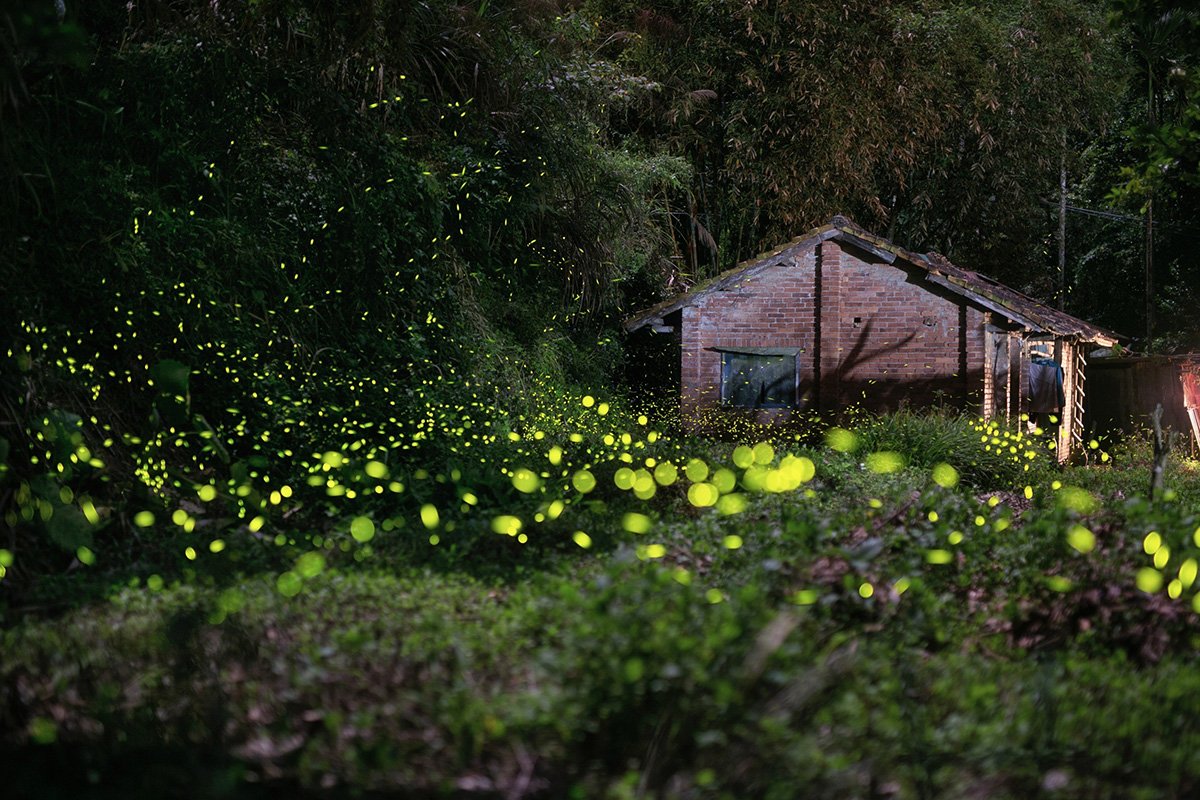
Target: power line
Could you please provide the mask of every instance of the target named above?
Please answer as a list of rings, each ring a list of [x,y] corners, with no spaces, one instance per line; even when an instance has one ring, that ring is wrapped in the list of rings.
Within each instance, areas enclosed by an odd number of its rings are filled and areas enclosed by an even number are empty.
[[[1103,210],[1085,208],[1068,204],[1066,208],[1068,212],[1114,221],[1132,223],[1145,226],[1145,218],[1138,216]],[[1200,238],[1200,228],[1177,223],[1166,223],[1156,220],[1151,223],[1154,228],[1166,229],[1196,238]],[[1046,200],[1042,201],[1047,205],[1058,206],[1056,202]]]
[[[1132,222],[1136,222],[1140,224],[1144,224],[1144,219],[1130,215],[1108,211],[1088,209],[1068,204],[1066,206],[1067,211],[1111,220]],[[1156,222],[1155,225],[1160,225],[1160,222]]]

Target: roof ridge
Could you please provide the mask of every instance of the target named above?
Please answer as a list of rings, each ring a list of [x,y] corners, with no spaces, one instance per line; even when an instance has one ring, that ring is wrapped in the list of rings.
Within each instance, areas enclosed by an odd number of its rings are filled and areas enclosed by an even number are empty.
[[[630,332],[727,286],[737,278],[756,268],[767,268],[780,255],[801,245],[845,237],[870,251],[888,264],[898,257],[938,279],[933,283],[1003,315],[1013,321],[1040,332],[1100,342],[1117,342],[1118,336],[1051,306],[984,274],[959,266],[943,254],[933,251],[923,254],[913,252],[860,226],[847,216],[839,213],[833,216],[828,224],[814,228],[784,244],[746,260],[680,294],[638,312],[624,321],[624,328]]]

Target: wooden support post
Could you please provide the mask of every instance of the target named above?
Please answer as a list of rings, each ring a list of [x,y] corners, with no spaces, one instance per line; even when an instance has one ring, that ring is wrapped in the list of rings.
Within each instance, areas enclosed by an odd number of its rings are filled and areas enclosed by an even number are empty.
[[[1026,364],[1023,354],[1024,343],[1020,334],[1010,333],[1008,346],[1009,364],[1007,394],[1006,400],[1008,420],[1009,424],[1019,424],[1023,409],[1023,388],[1027,381],[1023,374],[1026,368]]]
[[[995,413],[996,401],[995,370],[995,355],[997,334],[990,330],[991,312],[984,312],[984,364],[983,387],[983,402],[980,416],[985,420],[991,420]]]
[[[1074,407],[1073,396],[1075,385],[1073,350],[1072,345],[1064,340],[1057,340],[1055,350],[1057,360],[1063,371],[1063,390],[1064,402],[1058,413],[1059,418],[1058,439],[1058,460],[1064,463],[1072,457],[1072,430],[1074,421],[1073,416]]]

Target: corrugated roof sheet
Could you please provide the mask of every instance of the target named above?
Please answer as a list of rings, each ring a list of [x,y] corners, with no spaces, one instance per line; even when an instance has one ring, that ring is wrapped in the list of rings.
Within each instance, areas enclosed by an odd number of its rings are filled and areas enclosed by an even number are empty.
[[[793,253],[827,240],[837,240],[870,251],[890,264],[899,259],[927,273],[930,282],[1004,316],[1030,331],[1105,345],[1116,343],[1120,336],[1047,305],[980,273],[961,268],[938,253],[919,254],[909,251],[884,238],[869,232],[839,214],[829,224],[816,228],[780,247],[754,257],[682,294],[638,312],[624,322],[625,331],[631,332],[686,306],[692,305],[714,292],[724,290],[776,264]]]

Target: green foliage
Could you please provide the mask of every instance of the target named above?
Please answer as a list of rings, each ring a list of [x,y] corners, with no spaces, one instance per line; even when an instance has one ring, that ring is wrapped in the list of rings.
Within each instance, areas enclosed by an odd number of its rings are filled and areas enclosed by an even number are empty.
[[[1194,789],[1195,749],[1188,746],[1195,665],[1189,652],[1143,667],[1123,655],[1087,656],[1072,649],[1037,656],[975,645],[957,610],[926,586],[878,608],[888,625],[862,606],[783,610],[761,591],[746,588],[713,600],[698,587],[680,584],[670,570],[633,563],[567,576],[547,575],[511,588],[429,576],[323,574],[294,600],[284,600],[262,580],[239,586],[237,598],[181,587],[156,595],[128,591],[107,608],[5,633],[1,666],[5,687],[25,686],[19,719],[6,719],[5,728],[31,748],[9,777],[15,786],[37,778],[45,748],[92,741],[99,726],[120,726],[126,742],[93,743],[89,763],[95,779],[119,787],[123,752],[135,745],[164,763],[182,749],[208,750],[221,740],[254,772],[274,774],[302,787],[339,786],[444,793],[473,775],[489,775],[493,791],[510,791],[526,781],[549,793],[597,796],[622,784],[628,769],[649,792],[666,795],[682,784],[702,796],[788,796],[802,780],[812,797],[839,797],[885,782],[932,797],[954,797],[981,780],[1010,787],[1006,796],[1026,796],[1051,780],[1068,796],[1186,794]],[[87,682],[102,687],[56,717],[53,737],[46,723],[56,694]],[[948,640],[932,652],[905,640],[906,633],[940,623]],[[70,749],[54,756],[73,766]]]
[[[1139,100],[1145,114],[1125,131],[1139,156],[1138,163],[1125,166],[1122,171],[1124,182],[1115,189],[1116,196],[1131,196],[1143,202],[1156,195],[1171,197],[1183,186],[1195,187],[1200,178],[1200,79],[1196,64],[1200,51],[1196,43],[1196,33],[1200,25],[1200,15],[1187,4],[1157,0],[1112,0],[1110,22],[1124,32],[1130,51],[1135,78],[1131,83],[1131,95]]]
[[[20,527],[19,560],[5,587],[35,585],[39,576],[77,565],[43,543],[78,551],[102,525],[119,522],[99,565],[139,573],[182,568],[180,540],[163,532],[167,520],[190,538],[187,559],[238,532],[258,538],[284,487],[327,542],[331,498],[356,489],[280,482],[296,458],[319,471],[324,453],[342,453],[350,482],[413,496],[410,513],[429,503],[458,505],[457,491],[484,490],[496,463],[470,457],[439,432],[488,438],[522,429],[543,394],[566,395],[577,380],[603,386],[620,357],[606,326],[627,285],[644,292],[662,267],[655,197],[689,173],[682,161],[613,145],[593,123],[592,105],[626,80],[618,70],[586,70],[574,46],[591,35],[578,17],[549,20],[512,4],[488,4],[468,12],[450,3],[384,4],[348,13],[322,2],[260,3],[228,11],[199,2],[179,4],[169,14],[82,7],[61,27],[37,17],[37,36],[17,24],[26,85],[38,78],[19,116],[5,116],[0,164],[19,177],[0,198],[7,235],[0,247],[0,316],[9,346],[0,375],[14,428],[0,496],[7,525]],[[86,75],[38,46],[39,37],[68,43],[86,29],[95,49]],[[77,495],[55,518],[21,498],[43,479]],[[385,498],[364,496],[348,516],[369,512]],[[379,480],[363,471],[372,463],[384,464],[394,480]],[[155,534],[148,546],[135,535],[151,525]],[[397,521],[406,515],[391,507],[378,516]]]
[[[947,414],[862,417],[831,433],[816,419],[785,431],[733,424],[724,443],[677,434],[651,398],[623,398],[607,387],[623,356],[615,322],[624,311],[835,211],[848,210],[985,266],[1036,261],[1041,229],[1033,211],[1073,141],[1109,113],[1112,61],[1094,3],[759,3],[530,5],[273,0],[239,5],[185,2],[71,6],[60,24],[49,2],[28,14],[0,11],[0,168],[2,366],[0,747],[16,792],[164,793],[185,783],[203,795],[305,790],[430,795],[776,797],[916,796],[1188,796],[1197,790],[1192,729],[1200,484],[1187,464],[1175,464],[1162,501],[1143,501],[1137,449],[1114,449],[1115,462],[1060,470],[1037,436]],[[1115,146],[1093,161],[1097,187],[1119,171],[1129,153]]]
[[[488,448],[511,459],[502,481],[475,483],[472,502],[511,513],[487,522],[443,501],[489,471],[463,472],[442,484],[408,474],[419,511],[407,524],[476,559],[520,533],[545,552],[575,528],[574,544],[604,544],[602,560],[514,561],[484,584],[461,575],[465,562],[429,562],[437,573],[411,568],[420,537],[396,536],[395,502],[373,501],[320,538],[289,534],[281,571],[207,587],[194,570],[181,581],[155,573],[104,603],[44,624],[29,620],[3,633],[0,685],[23,693],[3,699],[8,746],[32,750],[14,781],[38,780],[46,756],[69,760],[82,744],[97,780],[117,788],[129,748],[146,748],[168,763],[177,749],[219,752],[242,768],[304,787],[332,785],[438,793],[484,773],[498,792],[529,780],[552,794],[620,792],[631,769],[634,783],[664,794],[683,784],[700,793],[774,796],[804,780],[814,796],[842,796],[880,782],[948,798],[980,779],[1002,781],[1021,797],[1047,781],[1064,782],[1074,794],[1191,791],[1191,750],[1171,744],[1182,728],[1096,727],[1117,708],[1140,719],[1162,713],[1165,687],[1194,666],[1196,513],[1178,499],[1195,491],[1190,472],[1173,473],[1174,500],[1116,502],[1081,487],[1106,478],[1107,465],[1061,473],[1013,471],[1009,456],[975,458],[971,471],[931,459],[986,453],[1001,430],[947,417],[862,420],[853,434],[829,437],[838,450],[790,452],[767,443],[683,450],[668,438],[612,434],[644,423],[589,395],[567,415],[541,413]],[[395,466],[350,452],[325,452],[314,466],[356,490],[396,479]],[[1131,747],[1130,730],[1162,749],[1163,770],[1123,771],[1109,749]],[[64,680],[91,687],[66,714],[50,710]],[[635,451],[676,467],[650,472],[651,494],[626,456]],[[354,562],[374,547],[392,572],[368,571]],[[229,555],[253,556],[254,540],[229,537]],[[556,486],[583,495],[553,511]],[[562,474],[522,467],[537,453]],[[126,730],[124,741],[99,742],[95,730]],[[995,490],[1018,476],[1031,482],[1023,491]],[[594,485],[576,480],[578,463],[589,463]]]
[[[1038,481],[1044,477],[1049,464],[1054,461],[1053,453],[1048,450],[1047,436],[1022,431],[1020,427],[1010,430],[995,422],[989,423],[965,416],[945,414],[927,414],[902,411],[892,414],[867,417],[855,430],[858,435],[858,446],[862,452],[897,452],[909,464],[929,470],[939,463],[952,465],[969,482],[979,488],[994,488]]]
[[[1096,128],[1109,114],[1118,73],[1100,5],[1082,2],[896,2],[660,3],[651,8],[623,2],[594,2],[624,62],[653,81],[658,91],[641,96],[642,118],[617,117],[632,135],[662,142],[697,165],[697,176],[681,205],[686,222],[678,233],[690,271],[724,267],[788,239],[838,213],[849,213],[869,228],[890,231],[913,247],[934,248],[1015,284],[1033,277],[1041,260],[1040,200],[1056,186],[1065,138]],[[720,259],[705,237],[721,243]]]

